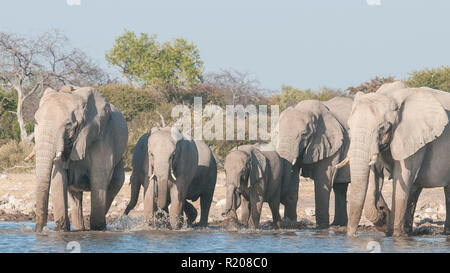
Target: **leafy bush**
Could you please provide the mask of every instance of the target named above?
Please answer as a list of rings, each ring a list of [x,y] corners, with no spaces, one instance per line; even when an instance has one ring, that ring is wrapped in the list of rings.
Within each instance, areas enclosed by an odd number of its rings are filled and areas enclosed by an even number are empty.
[[[282,85],[282,90],[281,94],[277,94],[272,96],[272,102],[279,105],[281,110],[283,110],[290,106],[295,106],[299,102],[303,100],[316,99],[323,101],[325,101],[337,96],[347,96],[346,93],[338,89],[334,89],[323,87],[315,92],[310,89],[302,90],[286,85]]]
[[[431,69],[427,68],[409,73],[410,77],[406,80],[406,84],[411,87],[428,87],[441,90],[443,91],[450,92],[450,66],[443,66],[441,67]]]
[[[33,146],[28,144],[20,143],[14,140],[10,140],[0,146],[0,171],[2,171],[15,166],[30,166],[34,165],[30,163],[25,164],[23,160],[32,152]],[[21,171],[22,169],[19,168],[15,170]]]
[[[130,121],[141,112],[146,112],[154,109],[156,104],[159,104],[158,99],[159,96],[157,92],[151,89],[135,88],[124,85],[110,84],[108,85],[98,87],[98,89],[104,96],[106,98],[121,111],[127,121]]]
[[[385,83],[389,83],[394,81],[395,80],[393,76],[385,77],[380,77],[376,76],[376,77],[355,87],[351,86],[347,88],[350,94],[355,94],[358,92],[368,93],[375,92]]]

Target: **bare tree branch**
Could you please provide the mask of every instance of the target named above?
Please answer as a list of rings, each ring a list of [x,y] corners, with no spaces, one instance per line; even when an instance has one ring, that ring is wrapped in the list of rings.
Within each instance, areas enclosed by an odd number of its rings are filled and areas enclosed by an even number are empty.
[[[31,96],[43,91],[47,87],[51,87],[58,90],[62,85],[75,85],[80,86],[104,84],[110,81],[109,76],[96,64],[88,58],[86,54],[77,49],[67,50],[66,46],[68,39],[59,31],[55,30],[43,34],[34,38],[26,38],[10,33],[0,32],[0,84],[2,84],[12,91],[17,93],[17,110],[13,113],[17,115],[21,134],[22,141],[26,141],[31,137],[27,135],[23,114],[24,101]]]

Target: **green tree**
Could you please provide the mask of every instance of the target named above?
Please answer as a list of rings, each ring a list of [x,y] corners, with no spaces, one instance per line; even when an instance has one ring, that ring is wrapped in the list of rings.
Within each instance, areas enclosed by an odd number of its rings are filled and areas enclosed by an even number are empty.
[[[131,86],[135,82],[141,84],[168,90],[191,86],[202,81],[203,62],[200,58],[199,51],[195,45],[182,38],[177,38],[170,42],[165,42],[161,44],[157,41],[155,35],[150,36],[142,32],[139,37],[133,32],[129,31],[125,31],[125,33],[117,38],[113,47],[106,53],[105,57],[109,64],[119,67],[121,73],[127,80]]]
[[[308,99],[317,99],[317,97],[311,89],[301,90],[288,85],[282,85],[281,92],[281,94],[277,94],[272,96],[272,97],[275,101],[279,105],[281,109],[284,109],[290,106],[294,106],[300,101]]]
[[[411,87],[424,87],[424,86],[448,92],[450,92],[450,66],[443,66],[441,67],[431,69],[427,68],[409,73],[410,77],[406,80],[406,84]]]

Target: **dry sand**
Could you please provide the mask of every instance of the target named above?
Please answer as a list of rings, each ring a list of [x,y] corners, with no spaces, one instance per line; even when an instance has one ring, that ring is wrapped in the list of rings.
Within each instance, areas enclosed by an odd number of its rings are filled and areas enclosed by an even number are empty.
[[[34,220],[34,198],[35,178],[34,171],[20,173],[0,174],[0,221],[21,221]],[[433,234],[442,232],[445,219],[445,199],[442,187],[432,189],[424,189],[419,199],[415,216],[415,234]],[[299,189],[299,200],[297,208],[298,219],[303,227],[313,228],[315,224],[314,211],[314,189],[313,182],[308,179],[302,179]],[[220,224],[225,220],[221,215],[225,201],[226,194],[225,187],[225,176],[223,172],[219,172],[218,178],[209,217],[209,223]],[[114,200],[107,217],[109,223],[114,219],[122,215],[130,198],[130,193],[129,178],[131,173],[127,173],[125,182],[121,190]],[[265,202],[261,217],[261,223],[268,223],[272,218],[269,207]],[[386,181],[383,191],[383,195],[390,206],[391,201],[392,183]],[[90,193],[84,193],[83,208],[85,217],[88,218],[90,209]],[[130,214],[130,216],[142,215],[143,207],[142,199],[143,191],[141,190],[139,201],[136,207]],[[334,197],[331,193],[330,204],[330,222],[333,218],[334,206]],[[360,224],[367,229],[371,230],[372,224],[363,217]],[[49,219],[52,220],[52,206],[50,200],[49,211]],[[199,201],[192,203],[199,210]],[[283,216],[283,207],[281,204],[280,212]]]

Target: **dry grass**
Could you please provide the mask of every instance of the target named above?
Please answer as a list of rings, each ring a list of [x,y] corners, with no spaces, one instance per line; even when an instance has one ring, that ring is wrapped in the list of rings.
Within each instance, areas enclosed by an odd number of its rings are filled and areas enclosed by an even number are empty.
[[[27,167],[34,166],[33,162],[24,162],[24,159],[31,153],[33,149],[33,145],[22,143],[17,142],[13,140],[10,140],[4,144],[0,146],[0,172],[6,171],[11,172],[22,172],[24,168],[21,167]]]

